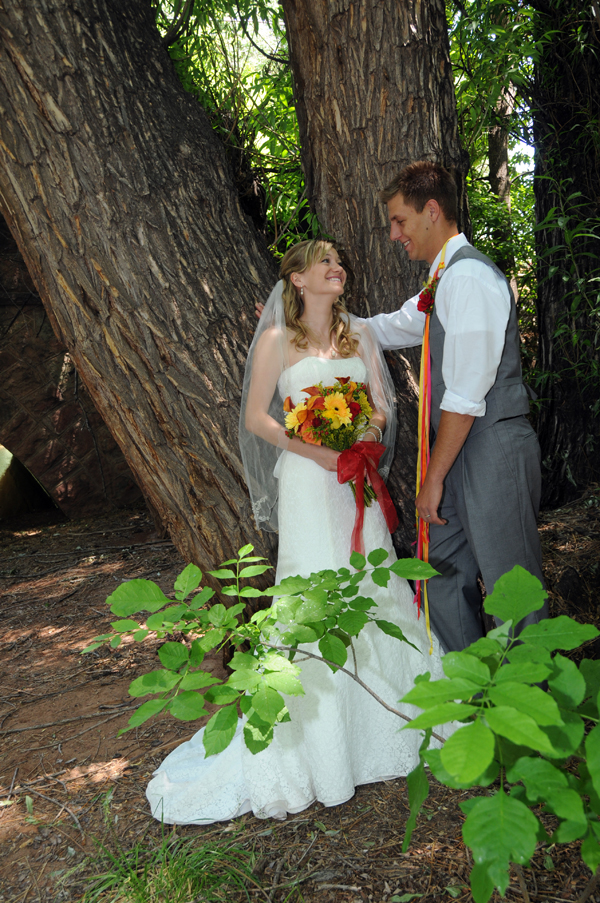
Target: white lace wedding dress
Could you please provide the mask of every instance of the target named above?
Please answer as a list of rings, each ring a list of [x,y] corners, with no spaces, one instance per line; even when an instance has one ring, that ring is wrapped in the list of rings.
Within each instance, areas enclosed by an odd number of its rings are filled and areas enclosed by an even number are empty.
[[[292,721],[275,727],[273,743],[265,750],[253,756],[245,746],[240,724],[231,745],[217,756],[205,758],[201,731],[166,757],[146,789],[153,816],[169,824],[206,824],[232,818],[250,811],[260,818],[285,818],[286,813],[298,813],[317,800],[330,807],[351,799],[356,786],[406,775],[417,764],[422,732],[409,730],[399,732],[404,722],[377,703],[362,687],[342,673],[334,673],[319,661],[307,660],[302,663],[302,681],[306,695],[286,698]],[[279,547],[277,582],[286,576],[348,566],[356,505],[349,486],[338,484],[337,475],[326,471],[312,461],[290,453],[283,453],[279,466]],[[423,615],[419,620],[408,582],[393,576],[385,590],[365,578],[360,591],[377,601],[376,616],[399,625],[407,638],[420,649],[420,653],[369,624],[354,641],[359,677],[391,706],[413,686],[414,676],[430,670],[433,680],[443,677],[437,640],[430,657]],[[283,400],[289,394],[295,404],[304,397],[302,389],[317,382],[332,384],[340,375],[364,382],[366,370],[361,358],[331,360],[309,356],[283,372],[278,385]],[[387,564],[395,559],[392,542],[378,503],[365,510],[364,533],[365,550],[383,547],[391,554]],[[420,710],[404,705],[405,714],[415,716]],[[317,643],[304,647],[319,655]]]

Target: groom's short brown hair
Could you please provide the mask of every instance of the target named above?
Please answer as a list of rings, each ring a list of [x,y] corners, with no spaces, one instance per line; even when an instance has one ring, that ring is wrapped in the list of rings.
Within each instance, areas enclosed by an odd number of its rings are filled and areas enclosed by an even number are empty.
[[[419,161],[406,166],[380,193],[380,198],[386,204],[396,195],[401,194],[405,203],[413,207],[420,213],[429,199],[433,199],[437,201],[446,219],[450,222],[457,222],[457,187],[453,176],[448,170],[439,164],[427,161]]]

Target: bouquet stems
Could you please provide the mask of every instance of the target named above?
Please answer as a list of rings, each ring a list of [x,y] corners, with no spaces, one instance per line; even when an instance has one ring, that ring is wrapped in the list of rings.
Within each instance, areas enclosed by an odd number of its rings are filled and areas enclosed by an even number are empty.
[[[371,485],[364,480],[364,486],[363,493],[364,503],[366,507],[371,507],[372,502],[377,499],[377,495]],[[354,481],[350,480],[349,485],[353,493],[355,499],[356,501],[356,486]]]

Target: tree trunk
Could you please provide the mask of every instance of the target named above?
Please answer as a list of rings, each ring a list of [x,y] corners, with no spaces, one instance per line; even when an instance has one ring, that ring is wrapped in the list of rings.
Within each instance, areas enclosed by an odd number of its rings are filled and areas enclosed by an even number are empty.
[[[394,310],[420,289],[427,273],[427,265],[411,263],[401,248],[390,243],[386,209],[377,194],[406,164],[421,159],[436,160],[455,170],[459,187],[460,228],[469,230],[464,180],[469,162],[460,149],[444,4],[439,0],[394,4],[389,0],[382,3],[320,0],[283,0],[288,36],[308,198],[326,232],[336,238],[346,253],[353,280],[349,293],[351,309],[362,315]],[[414,495],[416,456],[416,406],[419,351],[394,356],[392,368],[399,399],[400,440],[390,481],[392,496],[399,501],[400,529],[395,542],[407,551],[414,536]]]
[[[558,505],[573,497],[590,482],[600,479],[600,434],[598,414],[599,345],[598,308],[598,281],[589,281],[600,276],[598,261],[598,237],[592,237],[591,228],[600,236],[600,184],[598,123],[600,116],[600,57],[598,53],[600,29],[589,4],[579,0],[553,0],[535,4],[537,37],[544,45],[537,65],[532,109],[536,152],[536,222],[547,225],[537,232],[538,272],[538,317],[540,352],[540,368],[545,379],[539,392],[542,400],[539,418],[539,434],[545,469],[544,505]]]
[[[506,207],[510,215],[511,208],[511,189],[508,148],[509,134],[509,122],[514,106],[515,94],[514,87],[510,84],[501,91],[496,105],[494,121],[488,132],[489,181],[491,190]],[[519,298],[516,278],[509,274],[514,271],[515,261],[512,253],[505,251],[496,258],[496,262],[502,272],[509,275],[512,290],[517,303]],[[506,219],[506,228],[498,229],[493,236],[495,244],[500,248],[504,248],[509,244],[511,237],[510,219]],[[507,24],[502,20],[501,25]]]
[[[199,105],[182,90],[156,31],[150,6],[139,1],[123,5],[111,0],[41,0],[33,6],[7,0],[0,14],[0,206],[19,245],[53,325],[138,480],[184,558],[211,568],[249,540],[264,549],[266,540],[257,533],[250,510],[237,441],[237,425],[243,368],[254,323],[253,302],[264,297],[276,276],[270,256],[242,215],[222,148]]]

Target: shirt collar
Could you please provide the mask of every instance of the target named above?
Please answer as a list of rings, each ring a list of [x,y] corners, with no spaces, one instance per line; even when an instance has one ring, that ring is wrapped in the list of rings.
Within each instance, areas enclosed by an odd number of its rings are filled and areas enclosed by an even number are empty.
[[[445,264],[447,265],[450,261],[453,255],[462,247],[469,244],[463,232],[460,234],[451,238],[447,245],[445,257]],[[441,249],[431,266],[429,273],[430,277],[434,275],[441,259],[442,249]]]

